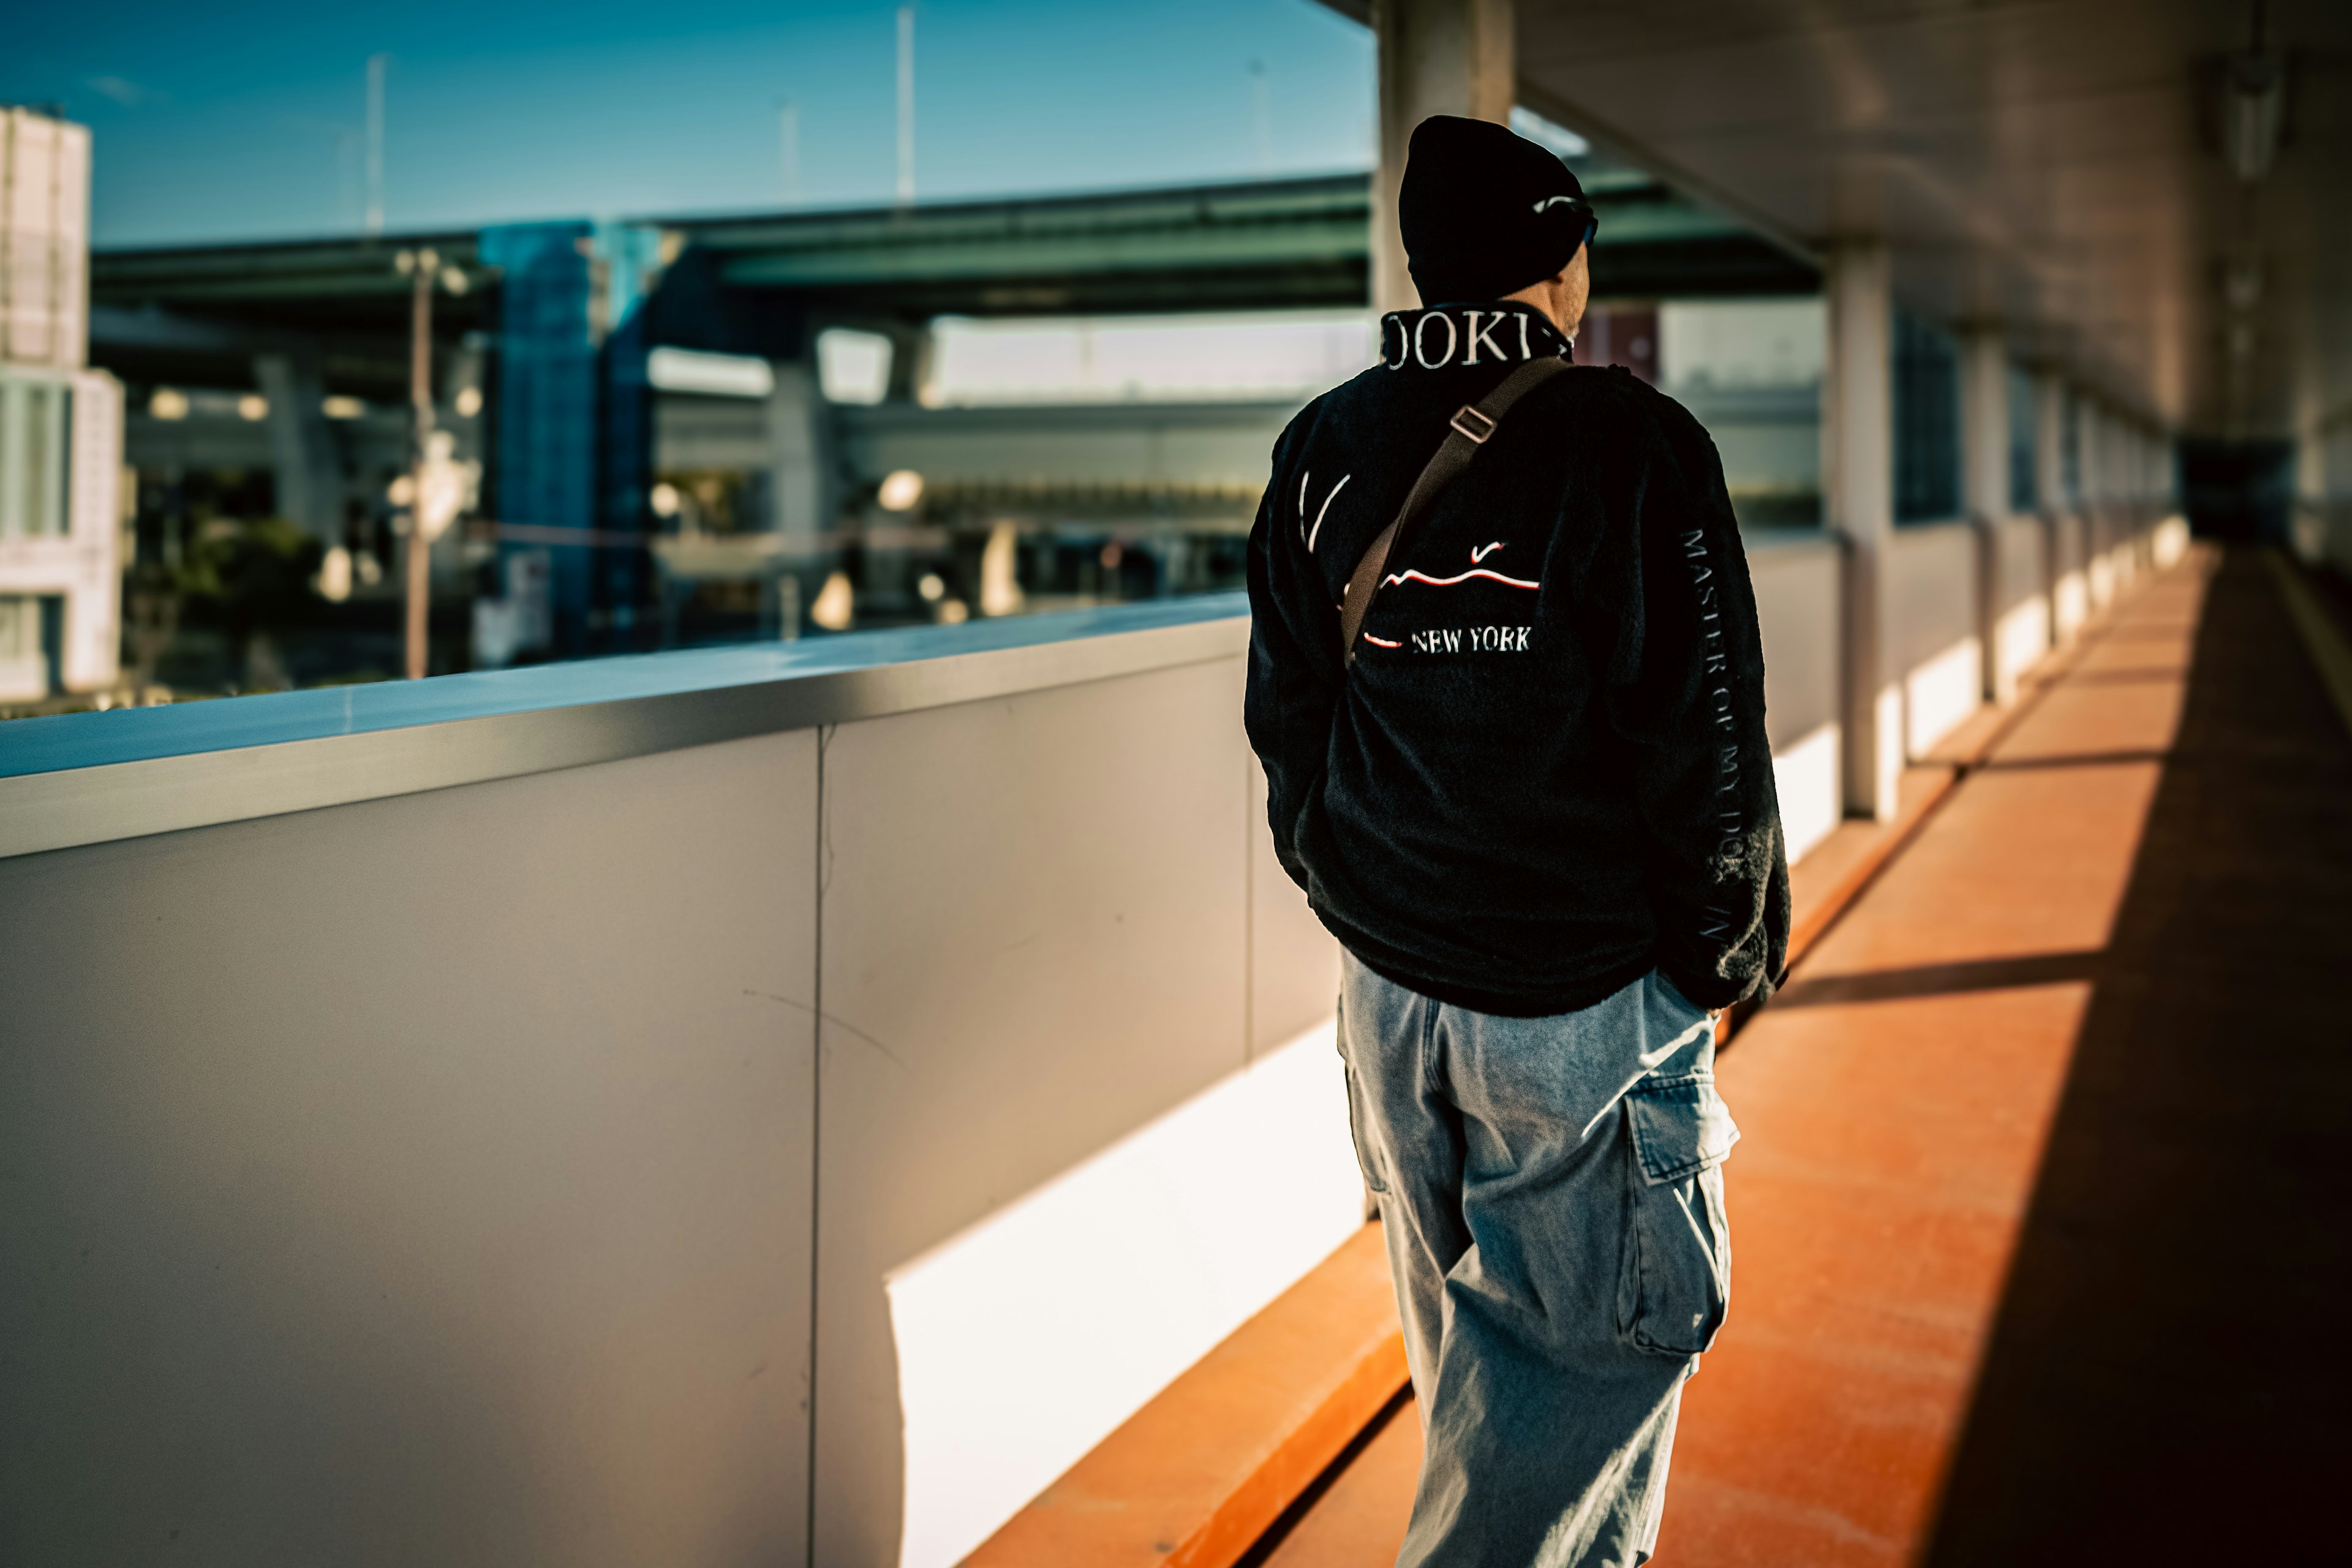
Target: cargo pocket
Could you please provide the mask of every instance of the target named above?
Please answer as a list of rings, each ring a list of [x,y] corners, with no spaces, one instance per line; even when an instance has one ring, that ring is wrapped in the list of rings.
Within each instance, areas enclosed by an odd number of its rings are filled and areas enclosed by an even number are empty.
[[[1381,1176],[1374,1151],[1368,1145],[1363,1132],[1364,1114],[1360,1102],[1360,1089],[1345,1045],[1347,1026],[1343,995],[1338,1006],[1337,1032],[1339,1040],[1339,1052],[1342,1061],[1350,1138],[1364,1184],[1370,1194],[1384,1194],[1388,1189]]]
[[[1376,1152],[1369,1146],[1363,1133],[1364,1115],[1360,1103],[1360,1089],[1351,1066],[1348,1064],[1343,1053],[1343,1069],[1345,1074],[1350,1136],[1364,1184],[1372,1194],[1384,1194],[1388,1190],[1381,1172]]]
[[[1621,1331],[1639,1349],[1662,1355],[1690,1356],[1708,1350],[1723,1321],[1727,1303],[1730,1257],[1720,1166],[1739,1134],[1708,1072],[1643,1083],[1622,1100],[1628,1131],[1628,1222],[1618,1301]]]

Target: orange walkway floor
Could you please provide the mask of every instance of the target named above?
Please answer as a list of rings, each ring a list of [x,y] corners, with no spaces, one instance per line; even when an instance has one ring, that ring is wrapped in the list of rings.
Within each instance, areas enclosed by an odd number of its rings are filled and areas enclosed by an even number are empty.
[[[2220,1562],[2247,1555],[2320,1556],[2347,1386],[2339,1314],[2348,1234],[2336,1188],[2352,1075],[2340,989],[2352,976],[2352,745],[2254,556],[2197,557],[2135,595],[2015,723],[1723,1058],[1720,1079],[1746,1137],[1726,1169],[1736,1258],[1730,1321],[1686,1395],[1658,1563],[1814,1568],[1843,1564]],[[1402,1538],[1421,1441],[1408,1401],[1252,1559],[1271,1568],[1387,1564]]]

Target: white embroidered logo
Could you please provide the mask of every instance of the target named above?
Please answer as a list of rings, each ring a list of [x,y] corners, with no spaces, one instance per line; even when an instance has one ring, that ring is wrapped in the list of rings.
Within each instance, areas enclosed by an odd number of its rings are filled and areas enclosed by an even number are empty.
[[[1485,556],[1502,547],[1502,542],[1495,542],[1482,547],[1474,547],[1471,552],[1473,567],[1451,577],[1433,577],[1414,568],[1387,574],[1381,578],[1381,587],[1414,583],[1442,588],[1457,586],[1474,580],[1485,580],[1524,590],[1539,590],[1541,583],[1509,576],[1479,563]]]
[[[1395,649],[1409,646],[1413,652],[1433,654],[1476,652],[1522,653],[1528,651],[1529,626],[1477,626],[1464,627],[1440,627],[1409,632],[1406,643],[1394,642],[1364,631],[1363,641],[1381,648]],[[1539,590],[1541,583],[1512,577],[1479,564],[1486,557],[1503,548],[1506,542],[1496,541],[1471,549],[1472,568],[1455,575],[1437,578],[1412,568],[1382,576],[1383,587],[1416,584],[1439,588],[1458,587],[1477,579],[1527,591]]]
[[[1458,628],[1437,628],[1409,633],[1410,646],[1414,652],[1438,654],[1459,653],[1466,647],[1473,652],[1522,653],[1528,651],[1531,626],[1475,626]],[[1393,647],[1400,645],[1383,642],[1381,646]]]
[[[1561,350],[1546,347],[1539,338],[1531,337],[1531,317],[1526,310],[1489,310],[1475,308],[1460,310],[1460,320],[1446,310],[1426,310],[1408,324],[1403,314],[1392,312],[1381,319],[1381,365],[1396,371],[1413,363],[1429,370],[1457,363],[1472,367],[1490,360],[1504,363],[1514,357],[1498,333],[1516,322],[1518,361],[1538,357],[1538,350],[1559,355]]]
[[[1316,515],[1313,525],[1306,536],[1306,546],[1309,552],[1313,552],[1325,516],[1328,511],[1331,502],[1352,477],[1351,473],[1342,477],[1325,498]],[[1305,496],[1305,487],[1302,483],[1302,503]]]

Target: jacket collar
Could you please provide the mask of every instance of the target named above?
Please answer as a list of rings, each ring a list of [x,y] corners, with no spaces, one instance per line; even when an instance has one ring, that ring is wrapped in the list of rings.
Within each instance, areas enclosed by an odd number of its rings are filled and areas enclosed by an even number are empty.
[[[1570,356],[1573,345],[1535,307],[1514,300],[1472,303],[1449,303],[1428,309],[1391,312],[1381,318],[1380,347],[1382,366],[1391,370],[1425,370],[1519,363],[1530,359]]]

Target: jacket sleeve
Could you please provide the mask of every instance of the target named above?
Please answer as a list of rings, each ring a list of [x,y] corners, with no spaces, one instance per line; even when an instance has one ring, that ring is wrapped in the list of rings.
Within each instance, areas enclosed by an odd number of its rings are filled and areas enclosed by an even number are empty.
[[[1247,573],[1252,626],[1244,704],[1244,728],[1268,780],[1268,820],[1277,857],[1287,874],[1312,895],[1313,891],[1300,847],[1308,813],[1319,798],[1327,769],[1334,713],[1344,682],[1339,647],[1339,616],[1317,563],[1307,552],[1281,501],[1291,490],[1286,457],[1291,443],[1287,436],[1276,448],[1273,473],[1250,535]]]
[[[1790,916],[1789,882],[1765,714],[1762,658],[1754,601],[1744,551],[1714,446],[1696,419],[1661,395],[1646,395],[1654,421],[1633,479],[1631,533],[1612,540],[1596,586],[1614,600],[1606,700],[1614,730],[1628,747],[1643,830],[1661,971],[1692,1004],[1717,1009],[1771,989],[1784,966]]]

